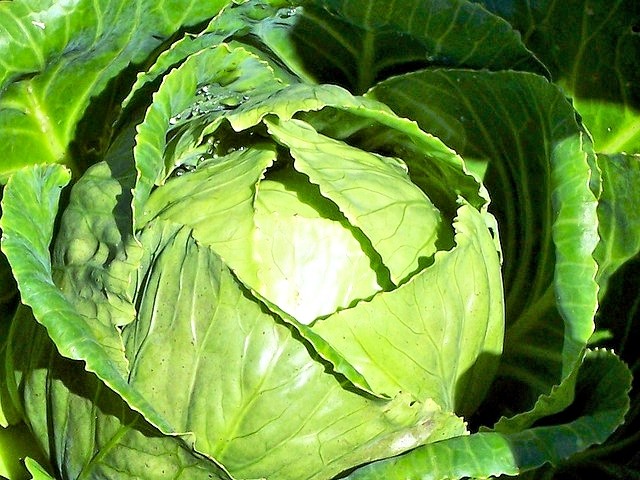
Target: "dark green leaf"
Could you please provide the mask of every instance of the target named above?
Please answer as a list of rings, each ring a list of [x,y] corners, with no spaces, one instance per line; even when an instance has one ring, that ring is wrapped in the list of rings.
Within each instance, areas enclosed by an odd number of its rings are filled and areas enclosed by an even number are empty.
[[[640,55],[640,3],[635,0],[594,1],[588,0],[570,0],[559,2],[552,0],[535,1],[527,0],[514,0],[506,2],[490,0],[475,0],[511,23],[513,27],[521,32],[524,42],[549,68],[555,81],[562,85],[573,99],[576,107],[594,138],[596,151],[613,154],[619,152],[640,153],[640,71],[636,62]]]
[[[603,192],[598,211],[602,241],[595,253],[601,268],[598,279],[601,286],[601,303],[596,320],[599,331],[609,333],[609,337],[599,343],[612,348],[630,365],[635,376],[634,387],[632,391],[632,408],[627,417],[626,422],[606,444],[599,448],[593,448],[577,458],[560,471],[559,476],[568,471],[577,475],[585,471],[599,471],[611,478],[622,479],[640,477],[640,459],[637,452],[640,442],[640,390],[636,379],[640,371],[640,360],[632,338],[640,323],[640,235],[639,206],[640,158],[636,155],[599,155],[598,159],[603,175]]]
[[[595,253],[599,265],[598,280],[601,287],[601,297],[606,292],[608,279],[623,263],[640,253],[640,183],[640,155],[603,155],[598,155],[598,164],[602,172],[603,180],[603,191],[598,205],[599,231],[602,240]]]
[[[507,22],[466,0],[439,0],[427,2],[416,0],[393,2],[382,0],[314,0],[301,3],[301,7],[285,7],[252,30],[290,69],[305,79],[322,83],[337,83],[347,87],[355,93],[363,93],[378,81],[394,74],[423,67],[446,66],[495,69],[518,69],[545,74],[546,70],[521,42],[518,34],[512,30]]]
[[[621,423],[629,407],[628,394],[631,378],[628,368],[611,352],[601,350],[588,353],[581,368],[577,384],[577,400],[566,412],[550,421],[548,425],[536,427],[508,434],[486,432],[457,437],[421,447],[405,455],[371,464],[356,471],[347,478],[351,480],[397,479],[406,478],[425,480],[441,480],[466,477],[481,478],[503,475],[513,476],[542,466],[549,462],[556,464],[591,445],[604,442]]]

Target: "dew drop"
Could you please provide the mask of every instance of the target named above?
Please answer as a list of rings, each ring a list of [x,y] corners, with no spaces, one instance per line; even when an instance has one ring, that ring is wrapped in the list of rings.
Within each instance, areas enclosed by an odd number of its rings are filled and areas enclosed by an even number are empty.
[[[296,13],[296,8],[291,7],[280,10],[277,15],[282,18],[289,18],[295,15]]]
[[[234,96],[230,96],[225,98],[220,99],[220,103],[223,105],[227,107],[237,107],[240,103],[240,99]]]

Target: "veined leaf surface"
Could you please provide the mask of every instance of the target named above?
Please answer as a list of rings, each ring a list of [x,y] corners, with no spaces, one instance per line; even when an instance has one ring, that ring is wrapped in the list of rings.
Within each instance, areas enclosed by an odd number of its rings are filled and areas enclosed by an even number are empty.
[[[391,106],[400,114],[414,119],[426,130],[442,138],[465,158],[485,166],[484,181],[491,194],[491,210],[498,218],[504,255],[504,282],[506,293],[506,323],[505,348],[499,373],[507,383],[497,382],[496,393],[515,379],[522,396],[517,399],[499,395],[495,402],[523,401],[531,406],[537,398],[570,376],[580,362],[582,351],[594,329],[593,320],[597,304],[596,264],[592,257],[598,238],[596,209],[599,180],[595,166],[595,157],[587,136],[576,121],[575,113],[561,92],[541,77],[525,73],[507,72],[485,73],[459,70],[420,71],[391,79],[372,90],[371,95]],[[570,388],[547,407],[554,409],[571,401]],[[423,100],[419,105],[411,100],[419,92]],[[524,411],[522,404],[502,410]]]
[[[325,339],[367,379],[374,390],[389,394],[397,390],[410,392],[418,398],[432,398],[447,409],[466,414],[472,413],[488,387],[485,378],[492,378],[502,350],[504,321],[502,286],[498,275],[500,264],[494,241],[487,227],[488,219],[470,206],[461,206],[454,225],[456,246],[450,251],[437,253],[433,263],[396,290],[379,294],[370,300],[316,322],[312,329]]]
[[[353,465],[405,450],[421,443],[463,433],[462,421],[430,401],[420,402],[406,394],[399,394],[390,400],[369,398],[346,389],[296,336],[294,332],[276,319],[240,284],[212,249],[195,241],[188,228],[178,227],[166,221],[155,221],[148,224],[140,237],[147,253],[148,268],[138,291],[139,321],[123,329],[128,355],[132,360],[131,383],[157,406],[181,430],[194,432],[195,449],[223,463],[234,476],[241,478],[330,478]]]
[[[515,31],[502,19],[467,1],[421,1],[391,2],[380,0],[313,0],[296,7],[283,8],[270,18],[254,27],[253,32],[297,74],[309,82],[338,83],[358,94],[364,93],[378,81],[398,72],[436,66],[500,69],[513,68],[545,74],[546,70],[526,48]]]
[[[559,422],[552,425],[536,427],[511,433],[483,432],[453,438],[419,448],[405,455],[371,464],[357,470],[347,478],[351,480],[365,480],[397,478],[418,478],[422,480],[445,480],[453,478],[486,478],[503,475],[516,476],[549,463],[558,464],[573,454],[584,450],[587,446],[604,442],[612,430],[622,423],[629,406],[627,394],[630,388],[631,379],[629,370],[612,352],[601,350],[588,352],[581,368],[578,383],[578,394],[588,393],[589,398],[584,402],[578,400],[576,406],[566,418],[558,417]]]
[[[521,33],[523,41],[550,70],[554,80],[568,92],[576,108],[593,137],[596,151],[609,154],[622,153],[640,153],[640,71],[637,67],[637,59],[640,55],[640,5],[634,0],[615,0],[607,2],[593,2],[585,0],[570,0],[565,2],[518,0],[503,2],[488,0],[474,0],[511,23]]]
[[[225,470],[210,459],[193,454],[192,439],[182,436],[164,435],[145,421],[142,415],[131,410],[118,394],[108,388],[98,377],[86,371],[83,364],[60,356],[44,328],[36,322],[28,308],[21,308],[12,326],[10,340],[13,344],[26,346],[23,350],[11,352],[7,360],[12,367],[11,375],[17,379],[29,429],[33,432],[38,446],[46,452],[39,465],[33,460],[28,463],[29,470],[37,474],[37,478],[75,478],[82,479],[105,478],[137,479],[141,478],[183,480],[232,480]],[[42,392],[45,388],[48,396],[46,402],[42,402]]]
[[[124,354],[124,346],[114,326],[105,325],[81,314],[54,283],[49,247],[52,237],[60,192],[69,180],[69,170],[59,165],[35,165],[16,172],[6,186],[3,198],[2,235],[2,248],[10,263],[21,293],[23,303],[31,307],[38,322],[45,326],[61,355],[71,359],[85,361],[87,371],[93,372],[127,401],[133,409],[144,413],[153,425],[167,433],[175,431],[127,381],[129,364]],[[31,200],[38,199],[37,203]]]
[[[214,15],[228,2],[224,0],[202,2],[191,0],[159,2],[143,0],[111,0],[96,2],[89,0],[73,0],[66,2],[45,1],[41,2],[12,1],[0,3],[0,29],[3,33],[0,45],[0,155],[0,182],[4,183],[10,173],[33,162],[65,163],[78,173],[84,169],[83,159],[74,157],[69,147],[75,135],[75,130],[91,99],[102,92],[111,80],[133,62],[141,62],[156,48],[179,28],[197,23]]]

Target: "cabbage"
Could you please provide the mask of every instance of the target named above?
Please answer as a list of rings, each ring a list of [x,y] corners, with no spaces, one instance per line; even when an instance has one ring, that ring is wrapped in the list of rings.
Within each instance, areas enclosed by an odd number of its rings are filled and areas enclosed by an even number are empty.
[[[628,318],[618,323],[609,312],[623,272],[633,271],[640,246],[638,127],[632,68],[620,62],[621,93],[608,99],[586,100],[579,74],[589,64],[578,55],[568,76],[556,51],[545,52],[543,37],[528,34],[538,25],[523,25],[517,1],[509,12],[503,3],[456,1],[307,0],[183,1],[33,2],[0,3],[0,83],[0,174],[4,183],[1,218],[3,263],[0,416],[3,426],[20,425],[32,435],[41,452],[29,452],[26,467],[34,478],[283,479],[464,478],[544,472],[609,439],[630,409],[631,370],[607,345],[633,320],[634,306],[625,307]],[[632,7],[620,4],[610,17],[629,23],[630,49],[639,47]]]

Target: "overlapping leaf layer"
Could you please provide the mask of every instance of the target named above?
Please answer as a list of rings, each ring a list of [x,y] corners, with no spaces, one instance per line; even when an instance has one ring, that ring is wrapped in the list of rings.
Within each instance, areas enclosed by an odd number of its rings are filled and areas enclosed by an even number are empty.
[[[632,1],[620,0],[605,8],[588,2],[360,0],[119,1],[0,1],[0,180],[5,184],[2,194],[0,280],[1,359],[0,420],[3,426],[24,422],[43,452],[25,463],[34,478],[215,478],[219,479],[452,478],[548,474],[591,459],[628,413],[631,372],[615,353],[589,344],[607,340],[635,370],[637,363],[626,342],[637,316],[637,292],[627,281],[637,275],[640,250],[637,67],[640,13]],[[633,408],[609,451],[626,451],[639,416]],[[633,466],[626,467],[601,467],[613,475]]]

